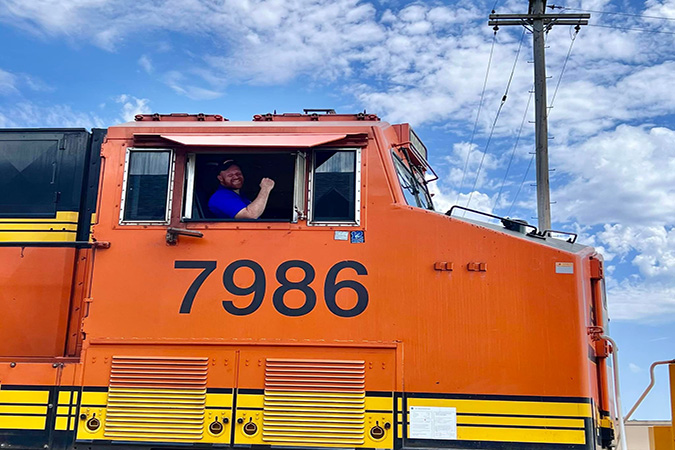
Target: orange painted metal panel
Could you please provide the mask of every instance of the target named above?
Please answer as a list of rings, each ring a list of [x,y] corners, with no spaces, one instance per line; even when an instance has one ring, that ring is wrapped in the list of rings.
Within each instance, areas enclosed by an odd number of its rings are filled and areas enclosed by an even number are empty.
[[[69,248],[33,248],[3,247],[0,252],[0,302],[3,306],[2,321],[0,328],[0,357],[15,356],[48,357],[53,356],[63,356],[74,265],[75,249]]]

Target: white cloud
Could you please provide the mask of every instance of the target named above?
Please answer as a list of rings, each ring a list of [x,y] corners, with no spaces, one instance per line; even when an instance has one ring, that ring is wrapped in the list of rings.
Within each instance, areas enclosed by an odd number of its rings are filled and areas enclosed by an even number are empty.
[[[190,84],[185,81],[185,76],[179,72],[175,71],[171,71],[164,75],[164,80],[167,85],[178,94],[182,95],[194,100],[212,100],[220,97],[224,94],[219,91],[204,88]]]
[[[675,318],[675,287],[657,283],[632,282],[627,279],[608,287],[609,312],[611,318],[616,320],[661,323],[672,322]]]
[[[148,74],[152,73],[154,69],[153,66],[151,59],[146,55],[142,55],[139,59],[138,62],[139,66]]]
[[[149,99],[140,99],[126,94],[122,94],[115,98],[116,103],[122,104],[121,118],[126,122],[134,120],[135,115],[140,114],[146,114],[150,113],[149,103]]]
[[[0,127],[54,127],[77,128],[85,127],[90,128],[98,127],[99,128],[107,127],[109,124],[99,116],[95,114],[79,112],[74,110],[69,105],[55,105],[45,106],[26,101],[24,101],[8,106],[0,107]]]
[[[631,362],[628,366],[629,366],[629,370],[634,373],[639,373],[643,371],[643,369],[639,366],[636,364]]]
[[[15,75],[9,72],[0,69],[0,95],[18,94],[19,92],[16,87],[17,79]]]
[[[553,167],[563,170],[573,178],[569,182],[553,191],[552,199],[558,202],[553,211],[559,221],[575,220],[585,224],[622,223],[626,224],[675,223],[675,153],[673,146],[675,131],[661,127],[619,125],[615,130],[601,133],[575,146],[557,146],[551,149]]]

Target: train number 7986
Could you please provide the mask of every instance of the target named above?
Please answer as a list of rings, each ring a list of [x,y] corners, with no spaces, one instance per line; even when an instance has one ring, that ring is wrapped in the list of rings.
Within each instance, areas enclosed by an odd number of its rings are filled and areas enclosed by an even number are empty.
[[[273,291],[272,300],[274,308],[284,316],[297,317],[305,315],[313,310],[317,302],[317,294],[310,285],[315,279],[315,271],[310,263],[300,260],[289,260],[280,264],[276,271],[276,279],[280,285]],[[331,312],[340,317],[354,317],[364,312],[368,305],[369,295],[365,286],[354,280],[344,280],[337,282],[338,274],[345,269],[352,269],[359,276],[367,275],[367,269],[359,262],[347,260],[334,264],[329,270],[324,281],[323,291],[324,301]],[[238,307],[230,300],[221,301],[223,308],[229,313],[236,316],[250,315],[259,309],[265,297],[267,283],[263,268],[255,261],[243,259],[230,263],[223,272],[222,281],[224,288],[231,294],[237,296],[247,296],[252,294],[251,302],[246,307]],[[175,269],[202,269],[186,291],[179,310],[180,314],[190,314],[196,294],[206,279],[217,267],[217,261],[177,260],[174,264]],[[343,308],[336,302],[337,292],[343,289],[349,289],[355,292],[357,296],[356,304],[350,308]],[[253,272],[254,279],[250,286],[239,286],[234,282],[235,272],[245,268]],[[303,293],[305,298],[304,303],[297,307],[289,307],[284,301],[285,294],[293,289]],[[293,268],[301,269],[305,274],[301,281],[290,281],[287,276],[288,271]]]

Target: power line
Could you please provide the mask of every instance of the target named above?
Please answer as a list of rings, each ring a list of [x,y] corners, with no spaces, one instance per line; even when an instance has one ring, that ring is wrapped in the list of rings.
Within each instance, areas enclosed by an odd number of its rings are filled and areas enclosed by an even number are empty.
[[[670,17],[656,16],[650,16],[639,14],[626,13],[618,12],[614,12],[595,10],[587,10],[578,8],[568,7],[557,5],[551,5],[547,8],[554,9],[570,10],[577,11],[586,12],[599,14],[614,15],[626,16],[642,18],[651,19],[666,20],[675,21],[675,18]]]
[[[495,199],[494,204],[492,210],[495,211],[501,194],[506,182],[515,153],[519,143],[520,137],[526,121],[533,94],[533,91],[530,91],[524,114],[520,125],[513,148],[508,164],[503,180],[497,195]]]
[[[563,63],[560,75],[558,78],[556,86],[549,106],[549,110],[552,109],[560,86],[561,81],[571,54],[572,48],[577,36],[579,35],[580,27],[576,26],[575,29],[575,34],[572,36],[569,48],[565,59]]]
[[[525,37],[525,29],[523,29],[514,61],[504,94],[502,98],[493,122],[481,159],[468,200],[466,206],[468,208],[474,191],[477,184],[482,167],[498,120],[504,105],[507,99],[509,90],[513,79],[517,63],[521,51],[524,35]]]
[[[509,216],[514,205],[521,191],[522,187],[525,183],[527,176],[528,175],[532,165],[534,158],[535,154],[533,153],[531,156],[528,166],[523,177],[522,181],[509,209],[506,215]]]
[[[643,29],[639,28],[621,27],[610,25],[588,24],[588,26],[594,27],[598,27],[615,29],[629,31],[645,32],[652,33],[675,35],[675,32],[662,31],[658,30]]]
[[[488,61],[485,77],[481,94],[477,113],[469,144],[467,155],[463,171],[462,179],[458,191],[457,199],[455,203],[459,204],[459,199],[467,171],[469,160],[472,150],[473,142],[477,128],[479,119],[483,104],[488,79],[495,46],[497,30],[495,30],[493,34],[493,38]]]

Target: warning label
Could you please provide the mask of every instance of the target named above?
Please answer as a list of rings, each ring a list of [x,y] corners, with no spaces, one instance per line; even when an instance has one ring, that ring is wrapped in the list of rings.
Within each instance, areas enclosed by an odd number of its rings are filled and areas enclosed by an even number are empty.
[[[417,439],[457,440],[457,429],[456,408],[452,407],[424,407],[410,406],[410,439]]]

